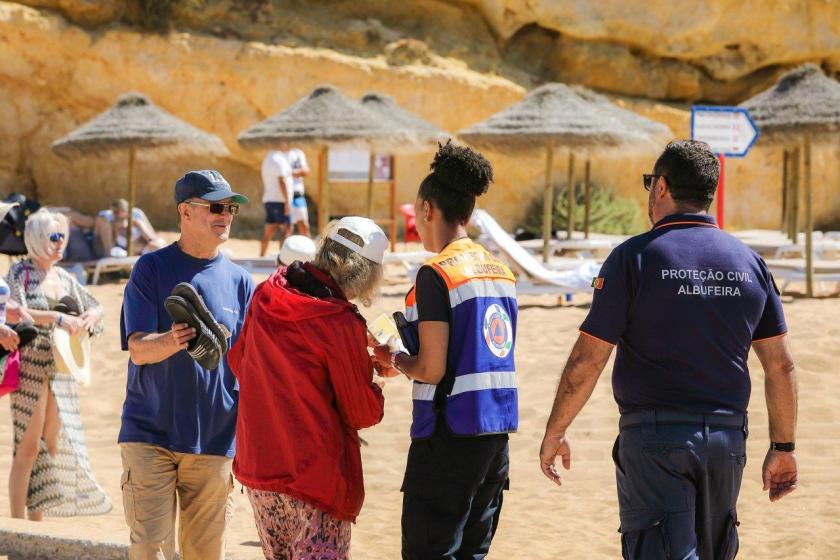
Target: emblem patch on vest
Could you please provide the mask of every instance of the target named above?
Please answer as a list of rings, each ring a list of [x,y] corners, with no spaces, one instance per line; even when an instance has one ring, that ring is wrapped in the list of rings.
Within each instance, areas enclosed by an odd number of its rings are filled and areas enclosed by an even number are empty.
[[[508,314],[500,305],[492,304],[486,311],[483,323],[483,332],[486,344],[490,351],[496,356],[502,358],[506,357],[512,349],[513,335],[512,323]]]

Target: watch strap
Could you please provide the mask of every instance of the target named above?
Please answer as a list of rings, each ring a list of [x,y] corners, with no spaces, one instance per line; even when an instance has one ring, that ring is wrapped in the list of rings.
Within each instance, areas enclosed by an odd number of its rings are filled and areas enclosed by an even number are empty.
[[[793,452],[795,449],[795,442],[770,442],[770,450],[774,451],[789,452]]]

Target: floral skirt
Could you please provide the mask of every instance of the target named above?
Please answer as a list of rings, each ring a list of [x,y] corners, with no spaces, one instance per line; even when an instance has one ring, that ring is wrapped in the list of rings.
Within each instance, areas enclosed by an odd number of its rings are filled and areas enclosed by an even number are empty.
[[[254,512],[255,520],[265,558],[271,560],[349,560],[351,526],[351,522],[341,520],[305,502],[285,494],[246,488]]]

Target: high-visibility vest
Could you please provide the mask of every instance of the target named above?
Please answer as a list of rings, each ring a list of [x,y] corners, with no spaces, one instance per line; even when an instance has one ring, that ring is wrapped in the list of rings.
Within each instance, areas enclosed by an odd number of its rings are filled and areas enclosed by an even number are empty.
[[[514,276],[508,267],[493,257],[481,246],[466,238],[452,242],[439,254],[425,262],[423,266],[431,266],[442,277],[448,289],[451,314],[446,374],[439,387],[445,391],[451,387],[445,395],[436,395],[439,386],[414,381],[412,394],[413,404],[412,439],[426,438],[434,433],[438,413],[435,402],[442,404],[442,415],[451,431],[459,437],[514,432],[518,426],[518,403],[514,361],[514,354],[517,307]],[[416,329],[418,319],[414,286],[406,297],[406,319]]]

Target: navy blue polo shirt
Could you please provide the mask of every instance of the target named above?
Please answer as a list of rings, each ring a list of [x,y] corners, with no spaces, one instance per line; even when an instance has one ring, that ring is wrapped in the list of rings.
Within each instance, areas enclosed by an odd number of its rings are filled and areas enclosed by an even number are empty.
[[[720,230],[713,217],[703,214],[675,214],[662,219],[650,231],[627,240],[613,251],[603,265],[596,281],[591,310],[580,328],[582,332],[618,346],[612,379],[614,395],[622,413],[643,408],[673,409],[690,412],[731,414],[746,412],[751,388],[747,360],[752,341],[783,335],[787,330],[780,299],[771,275],[762,259],[739,240]]]

